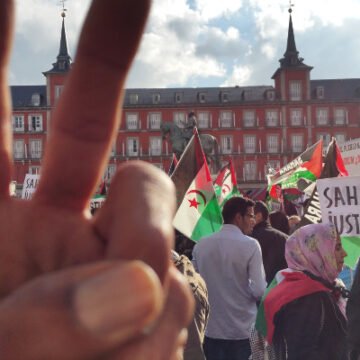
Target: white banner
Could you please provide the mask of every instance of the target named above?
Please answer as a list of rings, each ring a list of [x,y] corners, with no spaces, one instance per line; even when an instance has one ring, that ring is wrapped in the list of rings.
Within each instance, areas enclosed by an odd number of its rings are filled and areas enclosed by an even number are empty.
[[[329,222],[334,223],[340,235],[347,236],[360,236],[360,176],[355,177],[346,177],[321,179],[317,180],[317,189],[318,191],[323,222]]]
[[[38,183],[40,179],[40,175],[38,174],[26,174],[22,190],[22,194],[21,198],[23,199],[27,199],[27,200],[31,199],[37,187]]]
[[[352,140],[339,144],[339,145],[342,155],[345,166],[349,174],[349,176],[360,176],[360,138]]]

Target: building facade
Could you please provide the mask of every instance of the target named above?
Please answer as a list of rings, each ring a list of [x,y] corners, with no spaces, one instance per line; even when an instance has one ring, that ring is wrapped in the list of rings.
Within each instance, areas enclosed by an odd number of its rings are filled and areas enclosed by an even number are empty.
[[[147,161],[164,170],[168,170],[172,157],[171,144],[163,139],[160,128],[161,122],[173,122],[182,128],[187,121],[188,114],[193,111],[196,115],[199,133],[207,133],[216,137],[221,160],[224,164],[231,156],[236,171],[239,188],[245,190],[265,187],[267,170],[281,167],[300,154],[310,145],[322,137],[326,146],[332,137],[336,137],[339,143],[351,139],[360,137],[360,79],[336,79],[310,80],[312,67],[305,64],[297,51],[290,12],[286,51],[279,61],[280,65],[273,75],[273,85],[261,86],[202,88],[126,89],[122,111],[122,121],[116,140],[113,145],[104,177],[109,183],[119,163],[135,159]],[[21,189],[26,173],[40,173],[42,160],[53,111],[63,88],[66,77],[71,68],[71,58],[68,53],[63,13],[59,55],[51,70],[43,73],[46,79],[46,85],[34,86],[11,86],[13,105],[13,154],[15,165],[14,180],[17,184],[17,190]]]

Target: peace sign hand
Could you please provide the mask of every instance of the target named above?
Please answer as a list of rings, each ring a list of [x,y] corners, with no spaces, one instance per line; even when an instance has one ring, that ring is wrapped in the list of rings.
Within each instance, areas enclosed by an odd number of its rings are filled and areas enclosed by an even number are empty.
[[[3,0],[0,4],[0,86],[0,294],[0,344],[3,359],[89,359],[93,358],[126,359],[165,359],[176,358],[185,336],[180,332],[190,319],[193,304],[191,294],[184,280],[171,268],[169,259],[173,238],[172,220],[175,204],[174,186],[166,175],[148,164],[137,162],[130,162],[120,168],[113,180],[108,198],[104,206],[92,220],[88,218],[85,211],[92,193],[105,167],[109,150],[118,128],[124,82],[139,43],[149,9],[149,0],[94,0],[83,28],[75,62],[53,117],[39,187],[32,200],[26,202],[9,198],[8,192],[12,168],[11,160],[10,99],[7,83],[8,64],[12,34],[14,4],[12,0]]]

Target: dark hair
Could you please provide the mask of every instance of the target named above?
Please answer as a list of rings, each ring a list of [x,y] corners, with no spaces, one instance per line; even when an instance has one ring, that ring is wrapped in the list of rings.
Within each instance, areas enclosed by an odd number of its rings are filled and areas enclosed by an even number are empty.
[[[263,220],[263,221],[267,221],[269,217],[269,211],[266,205],[263,201],[256,201],[254,209],[254,212],[255,214],[260,212],[262,214]]]
[[[226,201],[226,202],[223,208],[222,213],[224,221],[224,224],[231,224],[236,214],[239,213],[243,216],[247,213],[247,209],[254,206],[256,204],[251,199],[245,198],[239,196],[235,196]]]
[[[280,211],[276,211],[271,213],[270,212],[269,218],[270,216],[270,223],[272,227],[286,234],[289,234],[290,232],[290,228],[287,216],[284,213]]]

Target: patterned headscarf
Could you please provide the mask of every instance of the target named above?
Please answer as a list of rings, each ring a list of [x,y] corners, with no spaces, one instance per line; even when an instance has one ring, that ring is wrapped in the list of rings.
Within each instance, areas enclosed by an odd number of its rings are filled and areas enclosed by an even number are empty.
[[[319,223],[304,226],[295,231],[287,240],[285,250],[285,257],[289,268],[294,270],[303,271],[305,270],[331,283],[337,278],[339,272],[337,269],[335,254],[335,248],[338,234],[335,227],[333,224]]]

